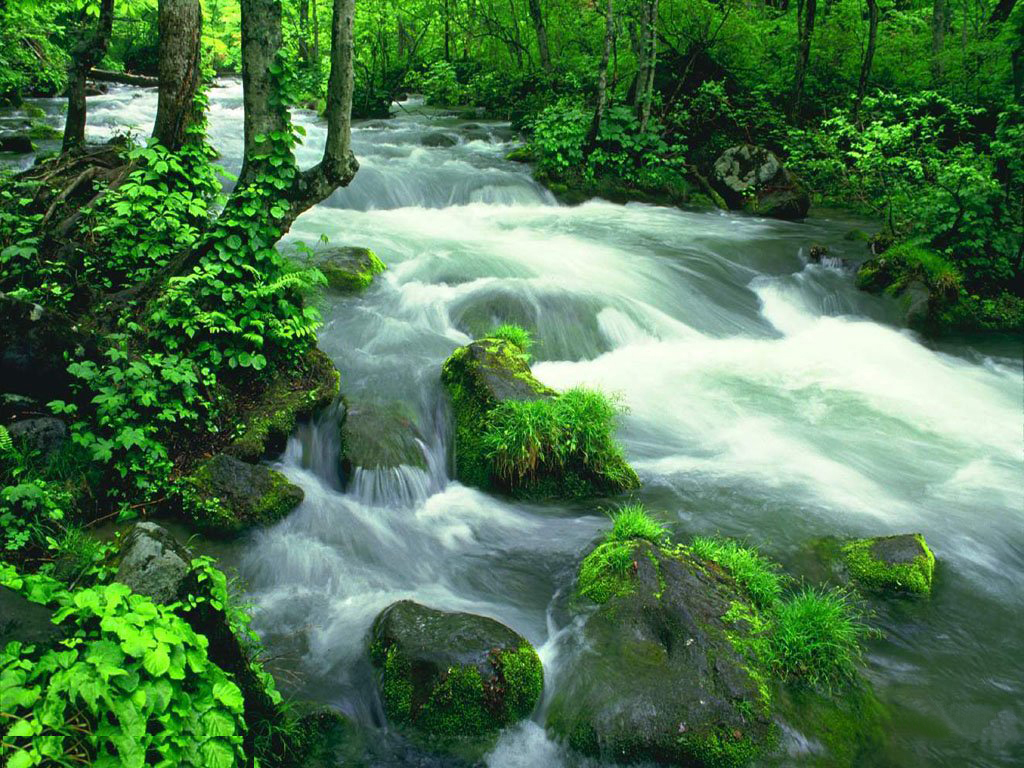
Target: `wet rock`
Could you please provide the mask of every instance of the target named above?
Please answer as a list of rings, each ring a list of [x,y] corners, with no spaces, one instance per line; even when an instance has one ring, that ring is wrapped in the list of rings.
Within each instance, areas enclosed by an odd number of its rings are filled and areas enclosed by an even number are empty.
[[[60,450],[67,441],[68,437],[68,429],[64,422],[57,418],[44,416],[33,418],[28,418],[16,421],[8,425],[8,431],[12,439],[17,442],[21,442],[32,450],[36,451],[45,456],[49,456]]]
[[[926,595],[931,593],[935,564],[935,557],[921,534],[914,533],[854,540],[842,546],[842,558],[852,578],[859,586],[873,590],[904,592]]]
[[[380,691],[389,721],[425,739],[441,749],[494,736],[500,728],[526,718],[537,705],[543,686],[543,670],[536,652],[522,636],[493,619],[472,614],[443,612],[408,601],[400,601],[386,608],[373,623],[370,654],[378,673]]]
[[[303,501],[304,494],[301,488],[289,482],[283,474],[267,466],[247,463],[227,455],[220,454],[207,461],[185,480],[186,490],[185,510],[197,527],[209,533],[225,535],[236,534],[250,527],[270,524],[282,518]]]
[[[405,465],[426,469],[426,463],[421,438],[413,421],[400,403],[382,403],[370,401],[356,401],[348,403],[341,426],[341,467],[345,477],[350,478],[356,469],[390,469]]]
[[[474,130],[462,130],[467,141],[476,141],[491,142],[491,133],[481,127]]]
[[[809,247],[808,257],[811,263],[820,263],[829,255],[829,248],[826,246],[818,244],[814,244]]]
[[[294,430],[299,419],[307,417],[331,404],[338,394],[340,377],[331,360],[320,349],[313,349],[301,365],[278,373],[259,394],[256,402],[244,404],[238,417],[239,433],[225,451],[230,455],[248,462],[255,462],[266,456],[283,451],[289,436]]]
[[[728,633],[744,635],[752,631],[745,622],[725,624],[723,618],[741,598],[733,584],[715,570],[681,552],[670,551],[646,540],[605,541],[582,563],[576,609],[585,618],[579,650],[571,656],[549,710],[547,729],[582,753],[614,762],[650,762],[694,766],[740,766],[774,746],[775,736],[763,681],[749,669],[748,660],[736,650]],[[620,560],[628,564],[624,569],[616,565]]]
[[[7,392],[0,394],[0,419],[5,423],[14,419],[28,417],[34,415],[46,414],[50,410],[38,401],[28,396]]]
[[[464,483],[528,498],[571,498],[612,494],[638,487],[639,480],[622,455],[621,449],[610,436],[602,446],[590,446],[590,454],[585,454],[578,448],[557,459],[550,450],[548,459],[542,457],[525,472],[504,466],[490,453],[486,440],[487,427],[504,404],[543,400],[551,403],[549,416],[560,445],[579,445],[571,433],[577,428],[557,409],[555,401],[562,396],[533,378],[526,354],[511,341],[488,337],[456,350],[443,366],[442,379],[452,398],[455,421],[455,455],[456,475]]]
[[[506,155],[506,160],[521,163],[527,163],[534,162],[536,159],[535,155],[526,145],[513,150]]]
[[[45,402],[66,397],[70,379],[67,369],[66,354],[73,358],[82,352],[86,343],[84,335],[77,330],[70,319],[63,315],[33,303],[16,299],[0,292],[0,378],[7,392],[23,395]]]
[[[118,569],[114,579],[128,586],[137,593],[147,595],[157,603],[170,603],[184,597],[187,592],[192,556],[172,535],[159,525],[149,522],[141,522],[134,525],[122,542],[118,558]]]
[[[335,290],[348,293],[358,293],[369,287],[375,276],[385,271],[386,266],[371,249],[360,247],[336,247],[317,252],[315,256],[318,268],[324,273],[330,287]]]
[[[21,154],[26,154],[34,151],[35,147],[31,139],[28,135],[5,135],[0,137],[0,152],[7,152]]]
[[[810,207],[809,192],[792,172],[788,171],[775,154],[762,147],[746,144],[727,149],[715,162],[709,181],[731,209],[743,208],[759,215],[787,219],[797,219],[805,217]]]
[[[447,134],[439,132],[434,132],[424,136],[420,142],[423,146],[435,148],[446,148],[454,146],[458,144],[458,140]]]
[[[63,632],[52,622],[53,611],[37,603],[31,602],[16,592],[6,587],[0,587],[0,649],[12,642],[42,646],[50,646],[63,636]]]

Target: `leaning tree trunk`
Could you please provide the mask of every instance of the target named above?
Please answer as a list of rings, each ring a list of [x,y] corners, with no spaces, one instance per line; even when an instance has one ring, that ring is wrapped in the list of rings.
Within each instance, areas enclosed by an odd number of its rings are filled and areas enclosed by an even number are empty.
[[[158,69],[159,77],[158,107],[152,136],[170,151],[178,151],[189,139],[189,129],[201,120],[202,116],[196,105],[196,97],[201,79],[201,49],[202,15],[199,0],[160,0],[158,9],[159,53]]]
[[[797,7],[798,40],[792,106],[792,112],[795,117],[799,112],[810,55],[810,50],[816,11],[816,0],[798,0]]]
[[[614,15],[613,0],[607,0],[604,45],[600,64],[597,91],[597,101],[594,116],[584,144],[583,153],[585,158],[589,158],[596,146],[604,116],[607,103],[607,90],[608,68],[611,53],[614,34]]]
[[[551,60],[546,26],[543,18],[540,0],[528,0],[529,13],[535,29],[538,44],[538,48],[540,63],[544,70],[551,70]]]
[[[88,32],[83,32],[69,54],[71,59],[68,74],[68,107],[62,148],[62,152],[67,152],[76,147],[84,144],[86,119],[86,80],[91,69],[103,59],[108,48],[112,31],[114,11],[114,0],[102,0],[95,28]]]
[[[869,29],[867,45],[862,63],[854,109],[854,115],[858,114],[862,102],[865,95],[872,68],[876,45],[879,12],[877,0],[866,0],[869,18]]]

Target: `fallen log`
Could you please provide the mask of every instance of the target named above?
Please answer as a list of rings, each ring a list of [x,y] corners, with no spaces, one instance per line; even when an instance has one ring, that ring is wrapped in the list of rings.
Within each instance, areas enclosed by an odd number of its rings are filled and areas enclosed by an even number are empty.
[[[89,79],[102,82],[109,82],[146,87],[156,87],[160,84],[157,77],[105,70],[97,69],[93,68],[88,75]]]

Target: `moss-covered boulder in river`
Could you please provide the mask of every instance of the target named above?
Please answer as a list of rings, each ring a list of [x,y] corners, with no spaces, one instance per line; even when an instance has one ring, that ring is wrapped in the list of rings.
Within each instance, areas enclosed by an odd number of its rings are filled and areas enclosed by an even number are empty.
[[[487,748],[489,741],[501,728],[526,718],[537,705],[543,686],[543,670],[536,652],[524,638],[498,621],[474,614],[443,612],[406,600],[392,604],[379,615],[373,624],[370,651],[371,659],[378,672],[380,691],[388,718],[393,723],[441,750],[471,754]]]
[[[528,498],[570,498],[613,494],[639,487],[639,479],[624,457],[614,435],[620,411],[615,402],[600,393],[578,388],[560,394],[540,383],[530,372],[527,336],[521,329],[506,328],[499,334],[476,341],[455,351],[443,365],[442,380],[451,395],[455,418],[455,462],[457,478],[468,484]]]
[[[403,465],[427,468],[421,439],[413,420],[400,403],[386,403],[364,400],[347,402],[340,430],[341,436],[340,462],[343,475],[349,479],[357,469],[371,470],[396,468]]]
[[[198,529],[211,534],[224,535],[236,534],[250,527],[269,524],[280,519],[302,502],[304,494],[301,488],[289,482],[282,473],[263,465],[246,463],[228,455],[220,454],[203,463],[195,472],[184,480],[184,511]]]
[[[851,576],[859,586],[874,590],[917,593],[926,595],[931,593],[936,558],[921,534],[902,534],[897,535],[854,540],[843,545],[841,550],[843,561]]]
[[[316,252],[315,257],[316,265],[325,275],[329,287],[337,291],[348,293],[358,293],[369,287],[375,276],[385,271],[387,267],[371,249],[360,247],[333,247],[325,250]]]
[[[579,648],[559,675],[560,684],[548,712],[548,731],[585,754],[617,762],[653,761],[676,765],[739,766],[773,747],[776,737],[770,714],[770,697],[765,680],[735,646],[731,634],[751,634],[752,625],[730,625],[724,618],[742,598],[729,578],[682,551],[669,548],[658,526],[635,527],[629,530],[617,529],[584,559],[579,572],[576,609],[586,617]]]

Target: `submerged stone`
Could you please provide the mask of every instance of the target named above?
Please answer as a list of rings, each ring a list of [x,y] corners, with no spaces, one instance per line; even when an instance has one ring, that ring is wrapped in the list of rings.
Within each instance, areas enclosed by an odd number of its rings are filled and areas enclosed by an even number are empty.
[[[741,598],[730,580],[681,551],[670,551],[645,540],[603,542],[584,560],[580,572],[575,610],[584,614],[596,603],[584,622],[579,651],[570,659],[548,713],[547,729],[579,752],[602,759],[628,763],[650,761],[671,764],[714,767],[743,765],[774,745],[776,734],[768,711],[769,697],[762,679],[735,648],[729,634],[744,631],[722,619]]]
[[[935,564],[935,558],[922,535],[915,533],[855,540],[844,545],[841,550],[842,558],[852,578],[860,585],[870,589],[921,594],[930,594],[932,586]]]
[[[375,276],[385,271],[386,266],[371,249],[360,247],[335,247],[316,253],[317,267],[324,273],[330,288],[341,292],[352,293],[360,292],[369,287]]]
[[[220,454],[205,462],[190,476],[186,478],[185,509],[197,527],[209,533],[227,535],[238,533],[250,527],[276,522],[302,502],[304,494],[301,488],[289,482],[283,474],[267,466],[250,464],[224,454]]]
[[[349,478],[356,469],[391,469],[405,465],[426,469],[426,461],[416,425],[400,403],[381,403],[369,401],[355,401],[347,404],[341,427],[341,444],[340,461],[343,474]]]
[[[442,380],[451,395],[455,419],[455,466],[458,479],[467,484],[529,498],[568,498],[612,494],[639,487],[639,480],[623,456],[619,445],[610,437],[602,440],[600,445],[589,444],[585,453],[580,431],[593,425],[578,423],[584,419],[604,418],[585,412],[576,414],[574,421],[560,414],[554,404],[562,396],[536,379],[532,374],[526,353],[507,339],[489,338],[476,341],[455,351],[443,365]],[[536,440],[557,440],[558,447],[545,443],[524,445],[528,466],[508,468],[497,445],[501,436],[490,430],[503,407],[538,401],[553,404],[549,412],[534,414],[545,419],[545,428],[558,434],[541,436]]]
[[[448,148],[454,146],[459,143],[457,139],[444,133],[439,132],[436,132],[425,135],[420,142],[423,146],[435,148]]]
[[[506,626],[488,617],[465,613],[444,612],[406,600],[392,604],[379,615],[373,624],[370,650],[371,660],[377,670],[382,699],[389,720],[442,750],[470,751],[474,743],[482,750],[499,729],[528,717],[536,706],[543,687],[543,669],[537,653],[524,638]]]

